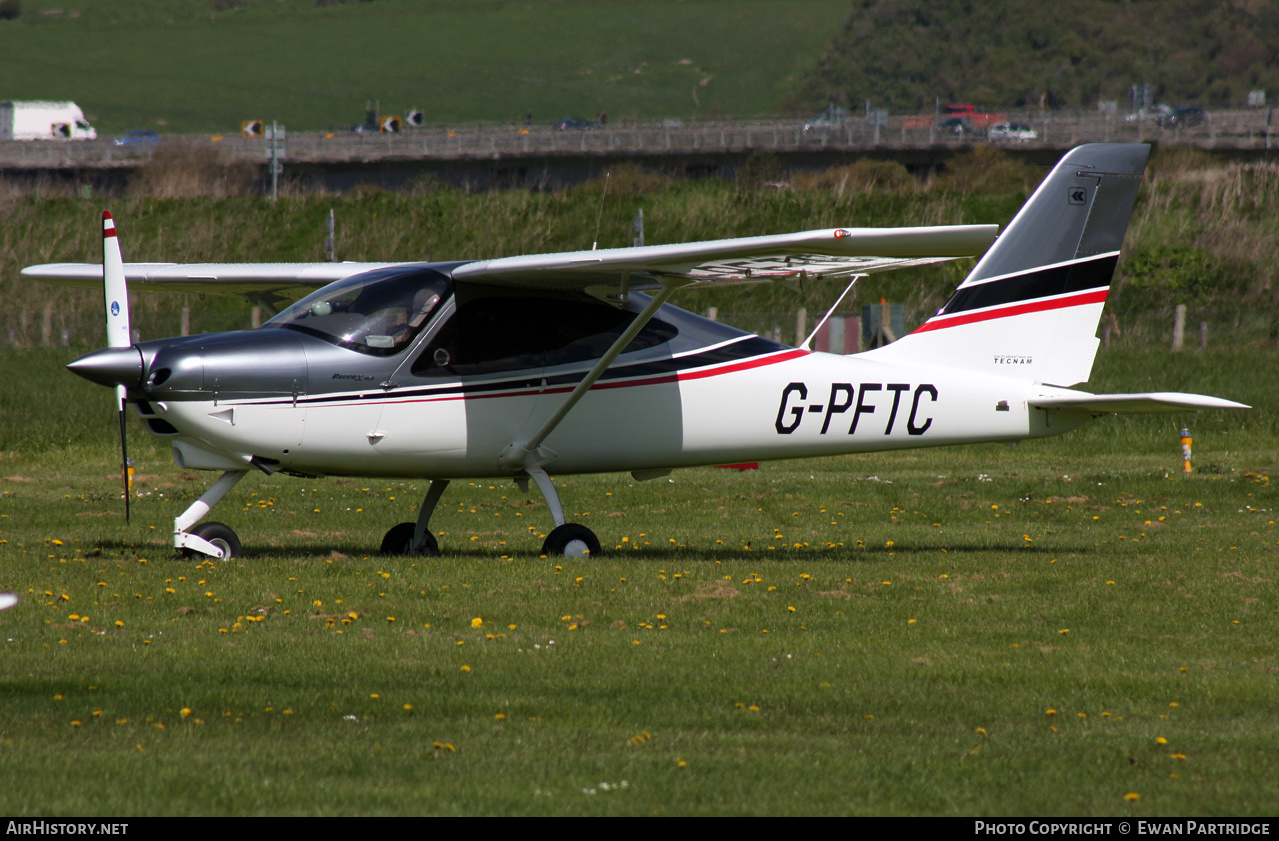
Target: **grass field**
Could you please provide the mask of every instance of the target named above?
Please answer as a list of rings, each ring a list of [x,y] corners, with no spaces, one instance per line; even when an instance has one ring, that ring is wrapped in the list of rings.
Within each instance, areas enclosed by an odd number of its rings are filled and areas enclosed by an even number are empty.
[[[1099,390],[1170,388],[1210,392],[1255,404],[1252,412],[1102,420],[1066,437],[1009,448],[993,445],[762,465],[758,472],[692,470],[640,485],[627,476],[561,477],[566,509],[599,532],[610,551],[590,561],[541,560],[536,553],[550,518],[543,503],[502,482],[455,483],[433,523],[446,556],[434,561],[379,558],[374,551],[387,526],[412,517],[423,486],[402,482],[247,478],[216,512],[240,532],[249,555],[228,565],[175,561],[167,536],[171,520],[213,477],[179,471],[134,429],[139,475],[133,525],[123,524],[107,393],[56,371],[69,352],[12,351],[0,360],[0,587],[20,593],[23,602],[0,616],[6,649],[0,811],[14,815],[391,814],[637,814],[1272,815],[1279,800],[1275,557],[1279,542],[1271,483],[1279,437],[1279,355],[1258,350],[1220,353],[1103,352],[1091,386]],[[1188,423],[1195,434],[1196,473],[1181,477],[1177,430]]]
[[[21,19],[0,22],[5,73],[0,98],[75,100],[104,134],[146,127],[175,132],[234,132],[245,119],[274,119],[294,130],[321,130],[363,122],[366,101],[380,101],[383,114],[405,114],[409,108],[422,108],[428,122],[520,120],[529,109],[540,126],[574,115],[593,119],[602,110],[612,119],[775,114],[800,71],[808,69],[837,32],[848,9],[846,0],[540,0],[382,0],[317,7],[312,0],[246,0],[241,9],[212,13],[213,3],[184,0],[124,0],[108,4],[26,0]]]

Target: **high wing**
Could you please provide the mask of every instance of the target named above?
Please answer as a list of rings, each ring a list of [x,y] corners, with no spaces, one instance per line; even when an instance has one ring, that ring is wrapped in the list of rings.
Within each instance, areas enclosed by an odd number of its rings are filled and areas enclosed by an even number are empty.
[[[402,264],[362,262],[334,262],[330,263],[202,264],[148,263],[124,263],[125,277],[133,290],[150,288],[181,292],[212,293],[240,296],[256,304],[263,304],[274,310],[330,283],[364,271]],[[55,284],[97,289],[103,286],[103,269],[100,263],[56,263],[27,267],[20,273],[25,277]]]
[[[521,256],[471,262],[453,270],[454,279],[487,284],[547,289],[585,289],[623,285],[629,288],[652,288],[672,281],[682,286],[737,285],[810,277],[834,277],[858,275],[978,255],[991,245],[999,228],[995,225],[894,228],[836,228],[785,234],[688,243]]]
[[[794,279],[858,275],[978,255],[995,240],[997,225],[973,225],[874,229],[845,228],[691,243],[531,255],[467,262],[451,271],[457,281],[537,289],[646,289],[673,282],[677,285],[736,285]],[[299,299],[315,289],[363,271],[413,263],[351,262],[343,263],[184,264],[164,263],[129,263],[123,268],[132,289],[153,288],[185,292],[230,294],[273,307]],[[66,285],[101,288],[101,264],[62,263],[32,266],[22,270],[23,277]]]

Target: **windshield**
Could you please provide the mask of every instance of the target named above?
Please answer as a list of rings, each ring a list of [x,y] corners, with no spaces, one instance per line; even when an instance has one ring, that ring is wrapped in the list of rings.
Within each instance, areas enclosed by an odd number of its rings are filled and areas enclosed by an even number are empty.
[[[263,324],[263,328],[274,327],[290,328],[311,334],[343,347],[372,355],[387,356],[403,350],[421,331],[451,291],[452,281],[438,270],[415,267],[394,267],[359,274],[327,286],[301,300]]]

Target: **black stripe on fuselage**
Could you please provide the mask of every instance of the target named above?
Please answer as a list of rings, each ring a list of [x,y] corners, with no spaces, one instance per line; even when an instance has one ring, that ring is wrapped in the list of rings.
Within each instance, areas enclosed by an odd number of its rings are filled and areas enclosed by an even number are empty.
[[[459,384],[455,381],[437,386],[423,386],[400,389],[388,393],[378,390],[352,394],[313,395],[299,398],[296,402],[300,405],[357,402],[376,396],[381,399],[425,398],[462,395],[467,396],[481,396],[488,393],[542,388],[544,379],[547,387],[574,385],[583,379],[586,369],[543,377],[539,368],[536,373],[528,376]],[[684,371],[756,357],[788,349],[784,345],[756,336],[748,336],[718,347],[672,358],[662,358],[611,368],[600,377],[601,381],[677,374]]]
[[[938,314],[951,314],[1109,286],[1117,263],[1118,255],[1108,255],[1088,260],[1035,270],[959,289]]]

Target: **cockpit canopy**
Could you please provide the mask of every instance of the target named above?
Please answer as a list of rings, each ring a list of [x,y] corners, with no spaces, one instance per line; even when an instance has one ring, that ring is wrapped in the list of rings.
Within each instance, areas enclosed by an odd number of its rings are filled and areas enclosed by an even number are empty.
[[[453,281],[440,271],[429,268],[399,266],[362,273],[329,285],[302,299],[266,322],[264,328],[288,328],[311,334],[345,348],[376,356],[388,356],[399,352],[409,345],[429,322],[452,291]]]

